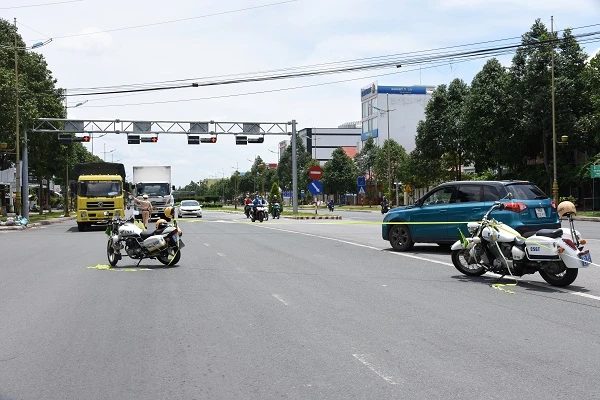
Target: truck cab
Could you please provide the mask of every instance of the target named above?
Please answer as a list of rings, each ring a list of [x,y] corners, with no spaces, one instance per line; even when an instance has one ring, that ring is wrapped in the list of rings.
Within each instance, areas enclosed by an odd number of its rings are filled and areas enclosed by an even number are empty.
[[[165,208],[174,206],[174,197],[172,193],[175,187],[171,186],[169,182],[145,182],[136,184],[136,196],[141,199],[142,194],[148,195],[148,201],[151,201],[152,207],[151,218],[164,218]],[[141,207],[136,204],[135,207],[137,214],[141,216]]]

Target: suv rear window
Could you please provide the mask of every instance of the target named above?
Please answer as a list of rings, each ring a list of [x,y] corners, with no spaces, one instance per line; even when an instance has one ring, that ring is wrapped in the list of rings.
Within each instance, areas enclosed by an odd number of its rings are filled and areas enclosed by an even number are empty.
[[[533,184],[528,183],[526,184],[518,184],[506,185],[506,191],[512,193],[514,199],[526,200],[543,199],[549,198],[543,191]]]

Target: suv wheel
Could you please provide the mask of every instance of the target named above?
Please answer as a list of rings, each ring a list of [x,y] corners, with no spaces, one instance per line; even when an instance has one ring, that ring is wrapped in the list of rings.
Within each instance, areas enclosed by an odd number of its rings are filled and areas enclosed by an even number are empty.
[[[413,247],[414,243],[413,239],[408,226],[404,225],[394,225],[391,229],[389,233],[389,240],[394,250],[399,251],[408,251]]]

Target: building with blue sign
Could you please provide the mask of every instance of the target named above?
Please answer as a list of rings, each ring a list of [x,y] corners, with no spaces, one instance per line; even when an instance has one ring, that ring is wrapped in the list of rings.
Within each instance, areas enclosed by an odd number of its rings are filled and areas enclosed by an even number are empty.
[[[435,86],[379,86],[376,81],[371,86],[361,89],[362,117],[362,129],[361,138],[363,142],[370,136],[374,137],[376,142],[380,147],[389,138],[394,140],[404,147],[407,152],[414,150],[416,130],[418,122],[425,119],[425,107],[430,100]]]

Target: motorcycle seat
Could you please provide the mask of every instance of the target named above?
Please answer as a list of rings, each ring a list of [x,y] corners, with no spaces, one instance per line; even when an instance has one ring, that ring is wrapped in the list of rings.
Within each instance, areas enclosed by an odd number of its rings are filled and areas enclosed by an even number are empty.
[[[556,229],[543,229],[539,230],[534,234],[537,236],[542,236],[552,238],[558,238],[562,237],[564,231],[560,228]]]
[[[163,229],[157,229],[153,231],[145,231],[141,232],[140,237],[145,240],[146,239],[154,235],[162,234],[161,233],[165,230]]]

